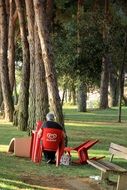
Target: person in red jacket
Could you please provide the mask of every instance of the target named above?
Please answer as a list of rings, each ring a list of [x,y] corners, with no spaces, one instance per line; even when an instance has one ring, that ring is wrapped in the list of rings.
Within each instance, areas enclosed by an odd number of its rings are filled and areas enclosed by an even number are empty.
[[[62,127],[59,123],[55,122],[55,117],[53,113],[48,113],[46,116],[46,120],[42,126],[38,133],[39,136],[43,136],[44,134],[44,131],[47,131],[43,129],[47,129],[49,128],[50,130],[55,129],[63,131],[63,138],[64,136],[64,132]],[[46,162],[51,164],[55,163],[55,157],[56,151],[46,150],[43,151]],[[45,139],[45,135],[42,139],[42,142],[44,138],[45,140],[47,137]],[[43,135],[42,134],[43,132]]]

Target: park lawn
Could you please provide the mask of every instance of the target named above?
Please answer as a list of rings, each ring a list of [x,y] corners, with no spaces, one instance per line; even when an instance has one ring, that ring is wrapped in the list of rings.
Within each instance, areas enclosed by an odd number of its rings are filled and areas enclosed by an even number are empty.
[[[126,108],[122,108],[122,123],[118,123],[118,112],[117,108],[115,108],[104,110],[89,110],[85,113],[78,112],[76,106],[65,106],[64,109],[65,125],[68,137],[68,145],[73,147],[78,145],[83,142],[89,139],[99,139],[99,143],[93,146],[89,151],[89,156],[92,157],[96,156],[100,157],[101,156],[105,156],[108,160],[109,158],[108,148],[111,142],[117,143],[123,145],[127,147],[127,112]],[[29,159],[16,157],[11,155],[7,153],[8,145],[11,139],[14,137],[28,136],[26,132],[22,132],[20,131],[10,123],[0,120],[0,189],[6,189],[10,190],[17,189],[30,189],[28,190],[37,189],[44,189],[44,187],[35,184],[33,185],[29,185],[24,182],[24,178],[28,176],[35,176],[39,178],[43,176],[52,176],[75,177],[84,177],[92,175],[99,175],[100,173],[99,171],[88,165],[78,165],[60,166],[57,168],[53,165],[48,165],[42,161],[40,165],[32,163]],[[116,158],[115,161],[126,167],[126,162],[121,159]],[[77,159],[77,155],[74,151],[72,157],[73,160]]]

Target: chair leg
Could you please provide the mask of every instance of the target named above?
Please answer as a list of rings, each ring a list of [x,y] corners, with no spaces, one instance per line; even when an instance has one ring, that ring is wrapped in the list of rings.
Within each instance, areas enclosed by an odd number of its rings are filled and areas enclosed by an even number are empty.
[[[42,143],[42,139],[40,139],[40,141],[38,149],[38,157],[37,155],[38,159],[39,164],[42,160],[42,156],[43,148]]]
[[[81,164],[87,163],[88,158],[88,154],[86,149],[80,149],[82,150],[78,151],[79,159]]]
[[[118,178],[117,182],[117,186],[116,190],[126,190],[127,188],[127,175],[126,175],[122,174],[124,175],[119,175]]]
[[[89,149],[95,144],[99,141],[97,140],[92,141],[94,140],[92,140],[87,141],[86,144],[85,142],[83,146],[79,148],[78,152],[80,161],[80,163],[85,164],[83,163],[87,163],[88,157],[88,149]]]
[[[33,162],[38,163],[40,163],[42,158],[42,141],[40,137],[39,139],[37,135],[34,148],[33,161]]]
[[[60,161],[62,154],[63,156],[64,150],[64,143],[62,143],[58,148],[56,154],[56,166],[58,167],[60,165]]]
[[[101,172],[101,180],[103,181],[107,181],[109,178],[109,173],[108,172],[104,173],[106,172]]]

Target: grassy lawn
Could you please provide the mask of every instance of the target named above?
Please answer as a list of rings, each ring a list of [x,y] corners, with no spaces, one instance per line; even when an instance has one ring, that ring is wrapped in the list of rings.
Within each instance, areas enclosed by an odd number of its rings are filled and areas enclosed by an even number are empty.
[[[73,147],[78,145],[83,142],[89,139],[99,139],[100,142],[91,148],[89,152],[90,157],[97,156],[106,156],[106,159],[109,159],[108,149],[110,142],[118,143],[127,147],[127,109],[125,108],[122,109],[122,123],[118,123],[118,111],[116,108],[108,109],[103,111],[101,110],[90,110],[86,113],[81,113],[77,111],[76,107],[72,106],[65,106],[64,109],[65,125],[68,136],[68,145]],[[61,166],[57,168],[53,165],[48,165],[42,161],[40,165],[34,164],[28,159],[15,157],[7,153],[8,145],[11,139],[15,137],[27,136],[26,132],[22,132],[13,127],[11,123],[8,123],[0,119],[0,189],[6,190],[29,189],[29,190],[36,189],[43,189],[45,188],[38,185],[28,185],[23,179],[27,176],[36,176],[40,177],[44,176],[48,176],[79,177],[84,177],[92,175],[98,175],[101,173],[92,167],[87,165],[78,165]],[[126,167],[126,162],[120,159],[116,158],[115,161]],[[71,159],[76,159],[77,155],[74,151]]]

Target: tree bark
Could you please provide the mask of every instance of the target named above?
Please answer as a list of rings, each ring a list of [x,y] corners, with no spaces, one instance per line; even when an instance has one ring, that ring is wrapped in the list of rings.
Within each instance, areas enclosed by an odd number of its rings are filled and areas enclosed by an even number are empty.
[[[100,93],[100,109],[104,109],[108,108],[108,89],[109,75],[108,65],[109,61],[108,63],[108,59],[105,55],[105,57],[103,57],[102,62],[102,67],[101,78]]]
[[[13,93],[13,89],[15,81],[15,23],[13,19],[14,11],[14,1],[12,0],[10,0],[10,7],[9,22],[9,27],[8,42],[8,58],[9,74],[9,79],[11,88],[11,92]]]
[[[102,69],[101,78],[100,93],[100,109],[104,109],[108,108],[108,92],[109,76],[109,57],[108,50],[105,54],[105,55],[102,59]],[[108,34],[109,36],[108,32],[107,21],[109,9],[109,0],[105,0],[105,17],[104,21],[103,36],[104,43],[107,43],[108,39]]]
[[[47,19],[47,23],[49,31],[50,34],[53,30],[53,16],[54,12],[53,11],[54,1],[52,0],[47,0],[46,5],[46,11]]]
[[[42,55],[44,63],[45,70],[46,76],[47,85],[49,98],[50,106],[56,117],[57,122],[59,122],[63,127],[64,129],[64,122],[62,110],[62,106],[60,100],[58,89],[56,74],[55,69],[53,58],[51,42],[49,36],[49,32],[47,27],[47,23],[46,14],[43,6],[40,0],[34,0],[35,19],[37,24],[39,37],[41,45]]]
[[[126,54],[127,46],[127,35],[125,32],[124,50],[123,56],[123,60],[121,66],[120,64],[119,79],[119,112],[118,116],[119,114],[118,122],[121,122],[121,118],[122,106],[122,100],[124,93],[124,77],[125,73],[124,68],[125,70],[124,66],[125,67]]]
[[[73,80],[72,85],[72,101],[73,105],[76,105],[76,90],[75,85]]]
[[[27,130],[28,112],[29,93],[29,86],[30,68],[30,60],[29,49],[29,45],[27,39],[27,32],[25,22],[25,12],[24,1],[19,0],[15,0],[17,10],[18,14],[20,28],[21,40],[22,44],[23,58],[22,73],[22,77],[20,89],[18,105],[18,125],[19,129],[23,131]]]
[[[35,101],[36,94],[35,87],[35,48],[34,31],[34,27],[35,21],[34,17],[33,0],[25,0],[27,16],[28,30],[29,35],[28,38],[29,42],[30,58],[30,79],[29,96],[29,109],[28,113],[29,111],[28,126],[28,130],[30,131],[34,128],[36,119],[35,112],[36,112]]]
[[[66,101],[66,97],[65,99],[67,90],[66,88],[66,84],[63,88],[63,91],[61,101],[62,107],[64,103],[64,101]]]
[[[77,96],[77,100],[78,110],[80,112],[86,112],[86,106],[87,108],[86,104],[87,94],[87,90],[85,89],[87,89],[85,84],[83,80],[80,80],[78,88]]]
[[[36,29],[35,36],[35,74],[36,90],[36,121],[40,120],[42,121],[46,120],[46,115],[49,111],[48,94],[46,81],[45,77],[45,73],[44,64],[43,62],[41,49],[39,37]]]
[[[82,112],[86,112],[86,104],[87,94],[87,90],[84,80],[80,75],[79,77],[79,82],[77,95],[77,99],[78,111]],[[83,6],[84,4],[84,0],[78,0],[77,9],[77,22],[78,26],[77,33],[77,45],[78,43],[77,50],[77,55],[80,59],[81,53],[82,55],[82,50],[80,46],[81,42],[82,34],[81,36],[80,27],[81,21],[84,10]]]
[[[1,61],[1,72],[0,70],[1,80],[2,88],[3,98],[4,104],[5,118],[7,121],[13,121],[13,113],[14,109],[13,102],[11,94],[10,84],[9,82],[8,65],[7,58],[8,40],[8,32],[7,17],[5,1],[3,0],[1,0],[0,3],[0,7],[1,29],[1,39],[0,37],[1,43]]]
[[[79,27],[80,26],[81,18],[83,14],[84,10],[83,6],[84,4],[84,0],[78,0],[77,3],[77,23],[78,27],[77,32],[77,56],[79,57],[81,54],[81,49],[80,45],[81,41],[81,35]]]
[[[111,107],[118,106],[118,99],[119,95],[118,88],[118,78],[114,68],[114,66],[112,62],[113,61],[108,62],[110,63],[109,72],[110,89],[111,103],[110,102]]]
[[[1,111],[1,107],[3,100],[2,90],[1,81],[1,74],[0,76],[0,109]],[[1,60],[0,59],[0,61],[1,61]]]

